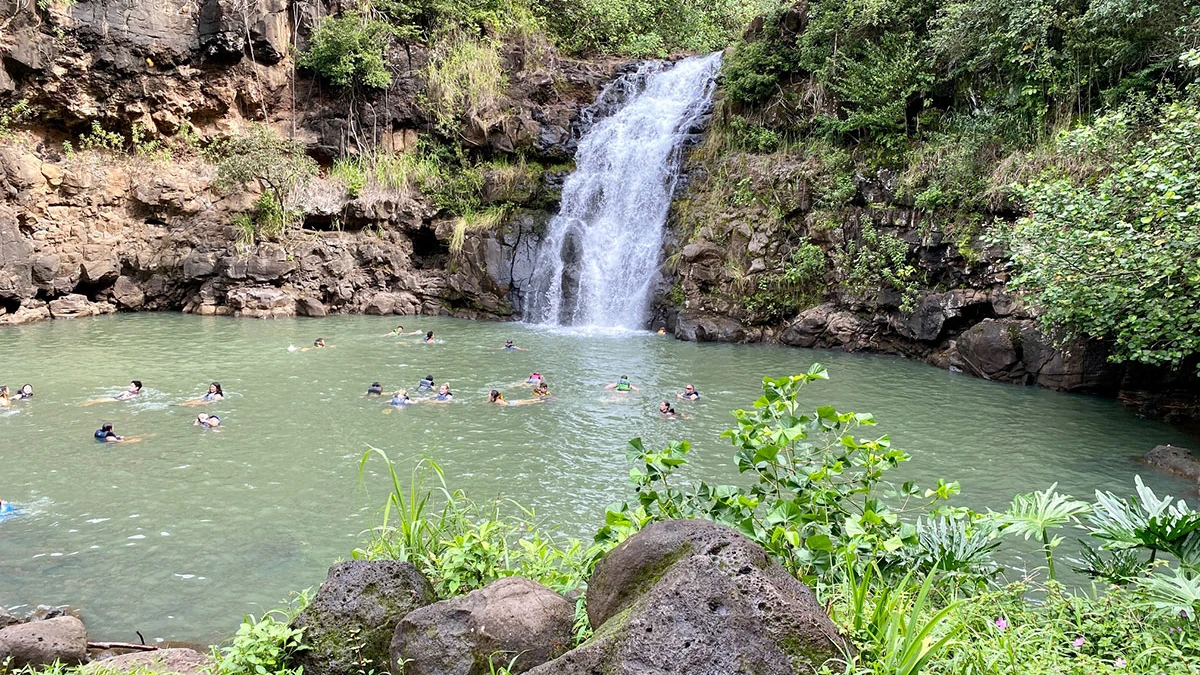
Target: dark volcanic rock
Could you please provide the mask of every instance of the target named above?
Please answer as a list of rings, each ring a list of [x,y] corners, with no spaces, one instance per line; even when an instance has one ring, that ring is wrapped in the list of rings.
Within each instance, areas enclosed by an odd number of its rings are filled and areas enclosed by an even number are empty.
[[[389,646],[397,623],[413,610],[434,603],[436,596],[428,580],[411,564],[392,561],[350,561],[336,564],[330,568],[328,576],[309,606],[296,617],[293,626],[305,629],[304,640],[309,647],[298,655],[297,661],[309,675],[341,675],[352,672],[384,669],[389,661]]]
[[[727,317],[689,312],[682,312],[677,319],[674,335],[679,339],[697,342],[742,342],[746,337],[746,332],[743,326],[735,320]]]
[[[809,589],[768,557],[764,550],[731,529],[705,521],[679,520],[654,524],[621,544],[600,562],[588,587],[588,617],[597,634],[588,643],[549,663],[529,671],[532,675],[589,675],[600,673],[623,675],[731,675],[736,674],[791,675],[816,672],[825,661],[841,657],[850,649]]]
[[[392,673],[402,672],[406,675],[487,675],[499,666],[505,666],[513,673],[522,673],[565,652],[570,647],[575,606],[559,594],[529,580],[514,577],[498,580],[477,591],[415,610],[398,623],[391,646]]]
[[[1170,445],[1158,445],[1144,456],[1144,460],[1149,466],[1185,477],[1200,482],[1200,458],[1193,454],[1188,449]]]

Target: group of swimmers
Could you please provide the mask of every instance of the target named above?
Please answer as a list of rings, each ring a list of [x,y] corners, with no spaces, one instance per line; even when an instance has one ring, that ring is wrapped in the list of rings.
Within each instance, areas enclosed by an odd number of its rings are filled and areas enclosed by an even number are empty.
[[[396,408],[415,404],[419,402],[448,403],[455,399],[449,381],[436,385],[432,375],[426,375],[417,385],[416,392],[430,392],[430,396],[419,400],[413,399],[407,389],[400,389],[391,395],[390,406]],[[505,406],[518,406],[543,403],[552,396],[547,382],[540,372],[534,371],[521,385],[532,386],[532,398],[510,401],[496,388],[488,393],[488,403]],[[113,396],[88,400],[80,405],[87,406],[114,401],[129,401],[139,396],[144,389],[141,380],[132,380],[126,389]],[[32,384],[24,384],[14,395],[10,395],[8,387],[0,385],[0,408],[12,406],[12,402],[32,399],[34,395]],[[94,433],[94,440],[105,443],[137,441],[145,437],[127,437],[116,434],[111,423],[105,422]],[[222,401],[225,397],[221,384],[214,381],[203,396],[178,404],[186,406],[202,405]],[[207,429],[218,430],[222,423],[219,415],[200,413],[191,424]],[[621,375],[618,380],[605,386],[606,390],[625,393],[640,391],[626,375]],[[690,382],[675,398],[696,402],[701,396]],[[662,400],[657,410],[662,416],[674,418],[679,415],[669,401]],[[369,386],[365,397],[385,397],[383,385],[377,381]],[[402,325],[384,335],[391,336],[420,335],[421,331],[406,333]],[[305,351],[330,347],[323,338],[316,338],[312,347],[298,350]],[[508,339],[502,348],[507,351],[528,351]],[[426,331],[422,343],[431,344],[435,341],[434,331]],[[293,347],[289,347],[289,351],[298,351]]]

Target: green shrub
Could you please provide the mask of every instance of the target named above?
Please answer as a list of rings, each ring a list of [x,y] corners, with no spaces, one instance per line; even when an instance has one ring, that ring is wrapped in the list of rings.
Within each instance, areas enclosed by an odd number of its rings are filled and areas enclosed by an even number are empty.
[[[255,223],[259,232],[267,232],[276,236],[293,223],[299,216],[293,202],[295,191],[307,183],[318,171],[317,163],[307,155],[304,145],[296,141],[282,138],[272,129],[264,125],[254,125],[246,132],[215,143],[207,151],[207,156],[217,164],[217,185],[225,189],[255,184],[264,192],[256,205]]]
[[[476,39],[462,34],[450,39],[437,50],[430,60],[426,75],[428,100],[434,114],[443,130],[455,131],[462,119],[473,118],[484,124],[490,123],[488,117],[497,115],[507,82],[497,43],[489,39]]]
[[[353,198],[357,198],[366,186],[368,181],[367,171],[360,160],[344,158],[336,161],[330,171],[330,175],[341,182],[346,188],[348,195]]]
[[[313,31],[309,48],[298,57],[297,65],[313,72],[337,86],[387,89],[393,80],[384,55],[395,29],[389,23],[365,17],[354,11],[337,16],[326,16],[320,20]]]

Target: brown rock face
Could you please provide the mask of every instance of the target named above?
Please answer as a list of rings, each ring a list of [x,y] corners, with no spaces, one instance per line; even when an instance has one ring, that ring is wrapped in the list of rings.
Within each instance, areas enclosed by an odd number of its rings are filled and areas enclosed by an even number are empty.
[[[574,606],[559,594],[531,581],[520,578],[505,578],[463,596],[439,602],[413,611],[398,624],[390,648],[392,672],[402,672],[406,675],[488,675],[500,666],[508,667],[511,673],[522,673],[565,652],[571,643]]]
[[[135,672],[142,673],[147,672],[180,675],[200,675],[209,664],[208,658],[194,650],[185,648],[171,648],[148,652],[134,652],[92,662],[85,668],[85,672],[99,672],[112,673]]]
[[[67,665],[74,665],[83,662],[87,655],[87,637],[83,622],[72,616],[13,625],[0,630],[0,662],[10,658],[12,667],[43,666],[59,661]]]

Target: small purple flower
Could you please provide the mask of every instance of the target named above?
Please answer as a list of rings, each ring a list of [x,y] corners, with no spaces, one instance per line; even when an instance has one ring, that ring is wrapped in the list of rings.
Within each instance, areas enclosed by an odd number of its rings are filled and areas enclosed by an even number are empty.
[[[994,621],[994,625],[1000,630],[1002,631],[1008,628],[1009,624],[1005,617],[999,617]]]
[[[1113,666],[1116,668],[1123,668],[1126,664],[1125,659],[1119,657],[1113,661]]]
[[[1071,643],[1073,647],[1077,649],[1082,647],[1085,643],[1085,638],[1081,636],[1078,637]]]

